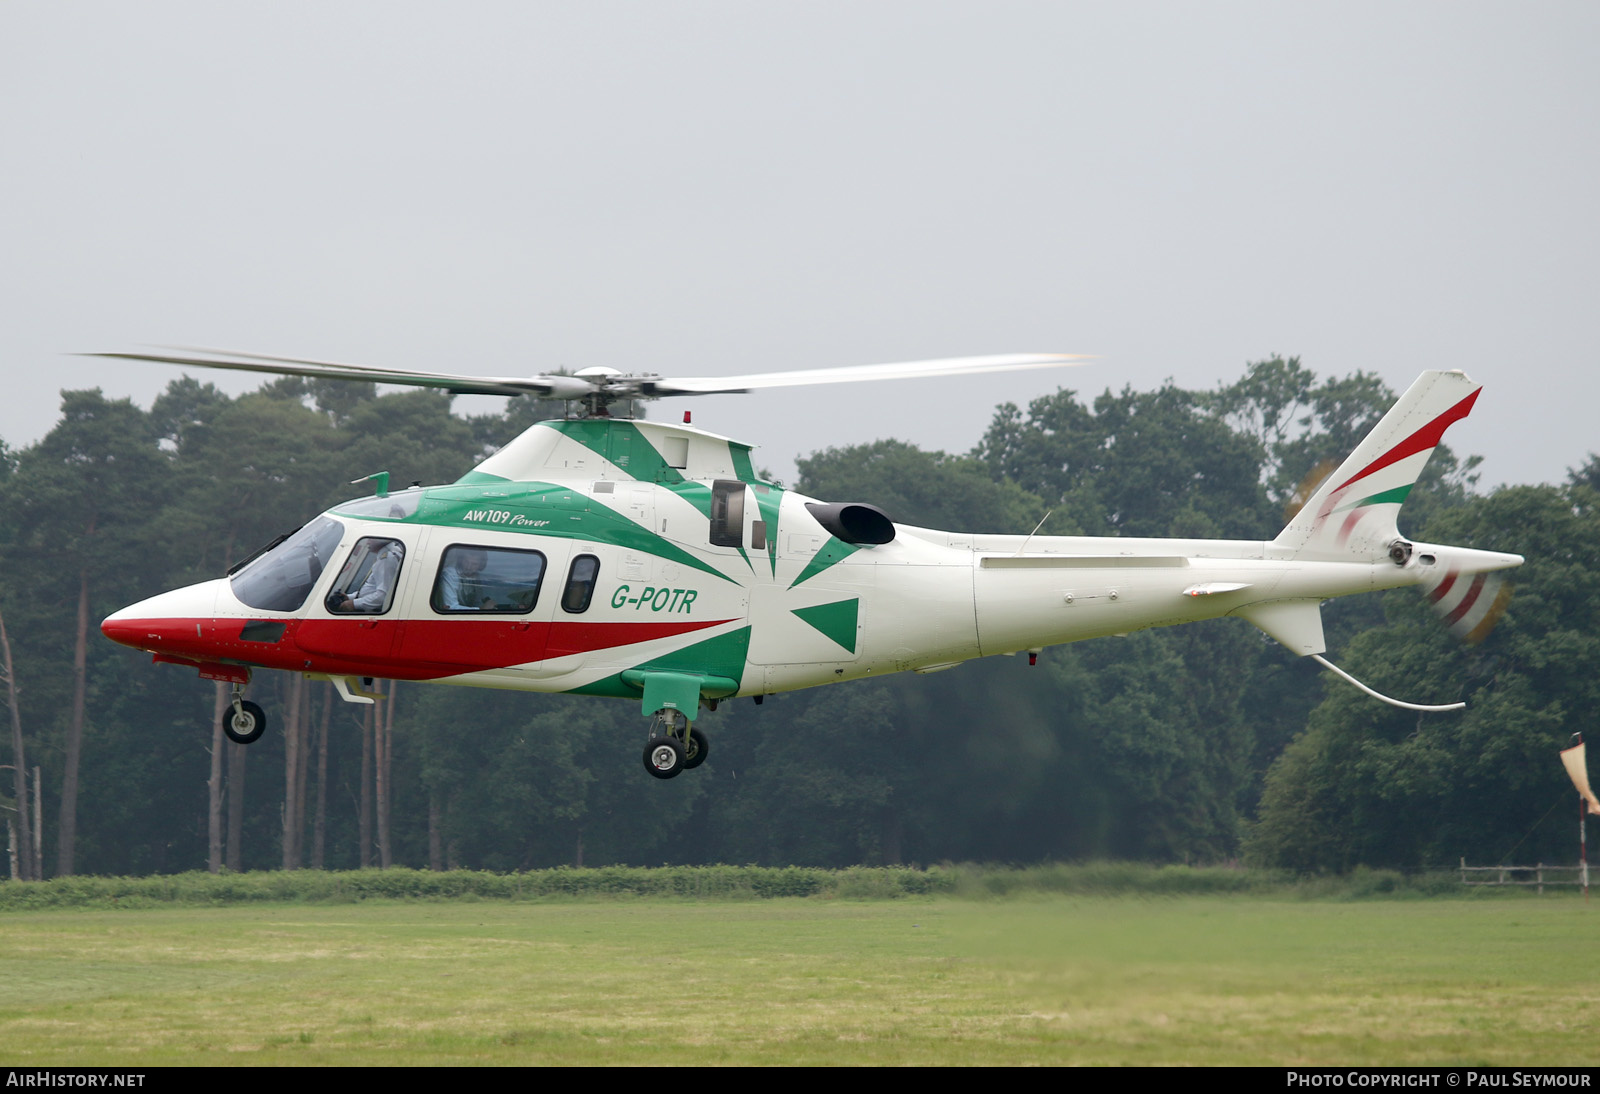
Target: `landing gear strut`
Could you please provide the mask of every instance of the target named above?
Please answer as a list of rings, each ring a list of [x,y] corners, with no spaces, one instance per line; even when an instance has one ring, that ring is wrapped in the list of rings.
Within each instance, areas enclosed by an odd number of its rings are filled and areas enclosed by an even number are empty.
[[[687,717],[681,711],[669,708],[657,711],[652,721],[650,733],[643,755],[644,766],[648,773],[659,779],[669,779],[688,769],[696,767],[703,763],[709,754],[709,741],[703,733],[691,727]]]
[[[266,729],[266,720],[262,708],[253,702],[242,699],[242,689],[236,683],[232,693],[231,708],[224,711],[221,726],[226,736],[232,741],[241,745],[247,745],[259,739]]]

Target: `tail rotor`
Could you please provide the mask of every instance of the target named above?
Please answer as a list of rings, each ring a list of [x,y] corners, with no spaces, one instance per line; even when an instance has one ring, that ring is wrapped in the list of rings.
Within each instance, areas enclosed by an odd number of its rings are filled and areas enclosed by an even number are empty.
[[[1466,572],[1456,567],[1446,567],[1439,577],[1423,586],[1423,592],[1431,607],[1454,637],[1469,646],[1477,645],[1485,639],[1502,617],[1512,596],[1513,584],[1498,572]]]

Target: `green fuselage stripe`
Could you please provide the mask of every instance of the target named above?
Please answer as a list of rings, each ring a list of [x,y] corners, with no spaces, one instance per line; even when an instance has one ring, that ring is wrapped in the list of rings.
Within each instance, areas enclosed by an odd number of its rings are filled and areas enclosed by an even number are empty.
[[[600,455],[638,481],[670,485],[684,482],[684,477],[678,469],[670,466],[641,430],[631,422],[603,419],[578,419],[548,423],[556,430]]]
[[[792,610],[793,614],[837,644],[852,653],[856,652],[859,605],[858,598],[851,598],[843,601]]]
[[[573,488],[543,484],[531,484],[513,496],[472,496],[458,487],[443,488],[453,496],[426,498],[419,512],[420,523],[536,535],[566,537],[623,547],[677,562],[738,585],[736,581],[683,548],[649,530]]]
[[[781,509],[782,488],[765,482],[754,471],[749,447],[735,443],[730,443],[730,453],[737,478],[753,487],[760,516],[766,527],[770,571],[775,577],[779,514]]]
[[[859,549],[859,545],[845,543],[835,537],[831,537],[822,547],[791,584],[790,588],[794,588],[841,561]]]
[[[625,671],[663,671],[742,680],[752,631],[749,625],[736,630],[695,643],[640,663]],[[571,690],[571,694],[640,698],[641,689],[625,683],[621,672]]]

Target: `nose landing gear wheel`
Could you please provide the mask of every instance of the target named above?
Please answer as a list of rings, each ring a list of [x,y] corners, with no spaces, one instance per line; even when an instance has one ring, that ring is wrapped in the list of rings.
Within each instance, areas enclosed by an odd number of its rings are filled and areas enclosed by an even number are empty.
[[[678,775],[687,766],[684,747],[676,738],[664,736],[651,739],[647,744],[643,754],[644,766],[648,773],[659,779],[669,779]]]
[[[262,736],[266,727],[266,721],[262,707],[248,700],[239,702],[237,709],[232,708],[225,710],[222,720],[222,730],[230,740],[238,744],[245,745],[252,743]]]

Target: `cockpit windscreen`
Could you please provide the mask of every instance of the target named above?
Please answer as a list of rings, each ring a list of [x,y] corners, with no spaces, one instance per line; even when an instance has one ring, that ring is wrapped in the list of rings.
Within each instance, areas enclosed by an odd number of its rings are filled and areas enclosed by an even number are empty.
[[[247,606],[265,611],[292,612],[301,607],[340,543],[344,530],[342,523],[326,516],[319,516],[274,547],[264,553],[231,577],[231,585],[234,595]]]

